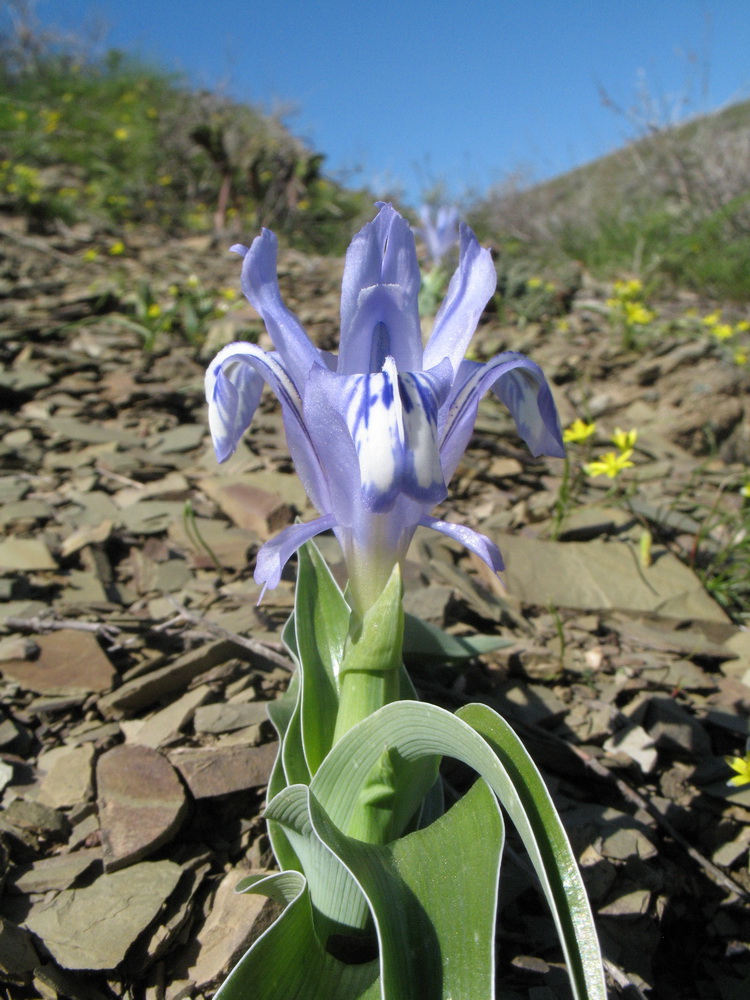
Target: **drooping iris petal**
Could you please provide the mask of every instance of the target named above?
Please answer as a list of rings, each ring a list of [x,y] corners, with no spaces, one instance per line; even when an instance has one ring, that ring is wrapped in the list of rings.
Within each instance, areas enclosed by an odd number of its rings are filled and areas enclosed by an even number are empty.
[[[260,315],[286,370],[297,385],[301,384],[313,364],[320,362],[322,352],[311,342],[297,318],[284,304],[279,289],[277,273],[277,238],[271,231],[264,229],[248,249],[240,245],[233,246],[231,250],[243,256],[241,283],[244,294]]]
[[[468,361],[462,361],[456,376],[449,404],[440,415],[440,448],[444,474],[448,482],[471,438],[480,398],[491,386],[511,412],[520,433],[533,455],[545,454],[564,457],[564,448],[554,400],[543,373],[538,365],[523,355],[513,352],[504,352],[485,364]]]
[[[317,457],[303,414],[302,400],[295,384],[275,353],[267,353],[256,345],[246,342],[239,342],[226,346],[212,361],[206,373],[206,396],[209,407],[209,424],[218,461],[224,461],[231,456],[251,421],[259,400],[263,381],[268,383],[281,403],[288,446],[298,474],[307,492],[318,510],[330,510],[330,499],[326,475]]]
[[[437,531],[457,541],[469,550],[475,552],[494,572],[500,572],[504,567],[502,556],[497,546],[487,537],[463,525],[436,519],[432,516],[424,515],[419,519],[419,524]]]
[[[361,484],[358,455],[348,426],[341,410],[340,395],[341,381],[337,375],[319,365],[313,367],[307,381],[303,406],[303,416],[322,468],[326,470],[330,501],[330,506],[317,509],[324,513],[333,512],[338,524],[348,528],[353,523],[361,492]]]
[[[428,368],[439,363],[444,358],[448,356],[456,372],[463,359],[480,317],[496,286],[496,274],[490,251],[480,247],[472,231],[462,223],[459,266],[452,278],[445,298],[436,316],[433,331],[424,350],[424,367]]]
[[[223,462],[233,454],[245,430],[249,427],[261,396],[264,380],[250,365],[241,363],[227,364],[226,371],[214,363],[207,373],[206,382],[206,393],[209,405],[208,420],[215,451],[219,462]]]
[[[331,513],[309,522],[291,525],[283,530],[276,536],[262,546],[257,555],[254,577],[257,583],[269,589],[274,589],[279,583],[284,565],[299,547],[316,535],[335,526],[335,518]]]
[[[413,235],[407,222],[389,205],[381,205],[377,217],[355,236],[347,252],[342,285],[341,310],[341,337],[338,372],[345,375],[368,372],[371,368],[362,361],[371,358],[370,340],[375,333],[376,318],[370,326],[358,314],[376,286],[396,286],[399,290],[399,312],[397,328],[389,331],[391,342],[401,341],[397,349],[399,360],[407,370],[419,370],[422,366],[422,350],[418,306],[420,275]]]

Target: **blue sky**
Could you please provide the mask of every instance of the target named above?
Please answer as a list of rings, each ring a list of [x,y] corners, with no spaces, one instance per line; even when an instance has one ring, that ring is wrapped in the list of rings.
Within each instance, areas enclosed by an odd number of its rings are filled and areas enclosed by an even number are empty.
[[[713,109],[750,96],[750,4],[741,0],[364,0],[38,0],[35,11],[42,24],[83,32],[97,23],[107,26],[105,45],[134,51],[168,69],[182,71],[193,85],[218,89],[267,108],[294,107],[287,120],[292,130],[327,155],[326,168],[333,173],[358,170],[353,182],[372,184],[377,194],[399,185],[413,204],[430,185],[443,181],[454,198],[470,189],[482,191],[518,170],[537,179],[552,176],[610,151],[631,135],[627,121],[602,105],[599,85],[624,109],[635,104],[640,79],[664,107],[673,111],[689,95],[691,112]]]

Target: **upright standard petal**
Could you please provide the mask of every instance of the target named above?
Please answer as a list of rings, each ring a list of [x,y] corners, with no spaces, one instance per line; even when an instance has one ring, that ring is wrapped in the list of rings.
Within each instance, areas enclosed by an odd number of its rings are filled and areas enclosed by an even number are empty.
[[[429,368],[448,356],[455,373],[463,359],[485,306],[495,291],[497,278],[490,251],[480,247],[471,229],[462,223],[459,266],[452,278],[445,298],[436,316],[434,327],[424,352],[424,367]]]
[[[383,329],[392,349],[387,352],[398,357],[399,368],[418,371],[422,366],[421,331],[418,310],[420,275],[413,235],[406,221],[389,205],[382,205],[378,216],[355,236],[348,250],[342,285],[340,354],[337,370],[339,374],[348,375],[380,370],[371,366],[373,358],[383,353],[372,340],[383,337]]]
[[[471,437],[481,397],[491,386],[511,412],[520,433],[533,455],[544,454],[561,457],[565,454],[557,413],[552,395],[543,373],[539,366],[522,354],[507,351],[484,364],[466,361],[460,365],[449,402],[440,415],[440,451],[445,478],[449,481]]]
[[[262,318],[284,366],[296,384],[300,386],[313,364],[321,362],[322,353],[310,340],[296,317],[284,304],[279,289],[277,273],[277,238],[271,231],[264,229],[248,249],[238,244],[230,248],[244,257],[241,275],[241,281],[243,292]]]

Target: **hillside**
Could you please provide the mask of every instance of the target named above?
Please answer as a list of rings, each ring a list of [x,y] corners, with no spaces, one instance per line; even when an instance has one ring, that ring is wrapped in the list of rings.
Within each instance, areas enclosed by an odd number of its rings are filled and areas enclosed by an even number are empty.
[[[181,80],[114,50],[99,59],[82,58],[75,50],[24,37],[0,39],[0,214],[26,216],[31,232],[53,232],[57,227],[84,224],[119,234],[147,224],[169,233],[240,233],[270,225],[297,246],[321,252],[342,252],[352,228],[369,212],[373,199],[368,192],[348,190],[324,173],[324,155],[293,135],[280,119],[219,94],[192,90]]]
[[[701,291],[742,301],[750,299],[750,179],[746,168],[750,155],[750,100],[671,128],[645,128],[641,137],[613,153],[552,180],[520,190],[501,186],[491,191],[472,208],[471,216],[478,228],[500,245],[543,256],[571,257],[590,267],[609,273],[622,268]]]

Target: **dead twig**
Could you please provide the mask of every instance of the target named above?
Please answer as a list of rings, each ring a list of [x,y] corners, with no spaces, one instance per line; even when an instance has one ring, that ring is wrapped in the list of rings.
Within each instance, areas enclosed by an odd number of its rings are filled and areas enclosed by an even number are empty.
[[[250,637],[244,637],[230,631],[198,614],[192,612],[180,605],[174,598],[170,597],[171,602],[182,619],[191,624],[204,628],[213,635],[230,641],[251,652],[268,660],[277,666],[291,673],[294,669],[294,664],[289,658],[278,652],[268,645]],[[169,625],[173,626],[178,619],[171,619]]]
[[[43,634],[57,630],[67,629],[94,633],[110,642],[115,643],[121,632],[120,627],[100,622],[87,622],[74,619],[64,619],[40,616],[36,616],[29,618],[9,617],[3,620],[3,624],[12,631],[29,632],[36,634]]]

